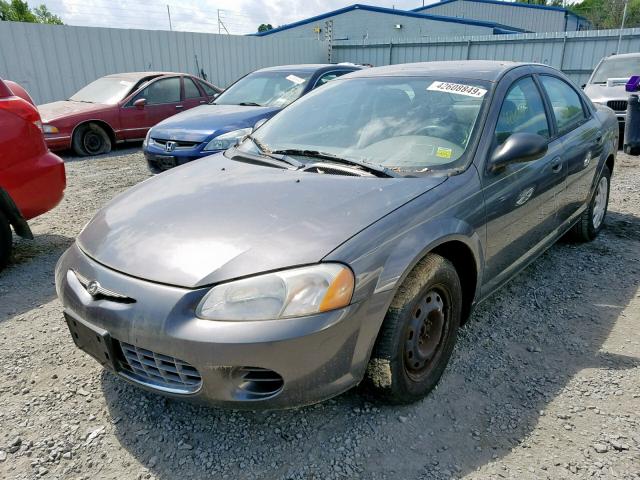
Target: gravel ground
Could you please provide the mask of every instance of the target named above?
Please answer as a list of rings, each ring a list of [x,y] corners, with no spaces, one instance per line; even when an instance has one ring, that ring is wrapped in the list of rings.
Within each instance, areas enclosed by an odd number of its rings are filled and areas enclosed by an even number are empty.
[[[194,406],[146,393],[102,370],[95,361],[74,347],[55,297],[53,271],[56,260],[92,215],[114,195],[148,177],[139,149],[126,149],[95,159],[69,162],[66,198],[58,208],[32,222],[36,241],[17,240],[13,264],[0,277],[0,478],[144,479],[256,478],[281,479],[375,478],[402,479],[479,478],[640,478],[640,159],[619,155],[606,228],[594,243],[580,245],[561,243],[552,248],[500,292],[480,306],[461,334],[452,362],[434,393],[412,406],[392,407],[370,403],[357,389],[317,406],[280,412],[233,412]]]

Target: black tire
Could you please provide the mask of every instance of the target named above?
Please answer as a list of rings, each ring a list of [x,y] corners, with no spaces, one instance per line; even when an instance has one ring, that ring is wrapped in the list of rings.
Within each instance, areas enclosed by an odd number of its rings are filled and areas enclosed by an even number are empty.
[[[401,404],[411,403],[422,398],[434,388],[445,370],[454,348],[461,319],[462,303],[462,291],[458,275],[452,263],[439,255],[428,254],[415,267],[400,287],[391,304],[384,320],[371,356],[366,375],[366,384],[373,392],[376,397],[388,403]]]
[[[593,196],[587,208],[580,217],[578,221],[571,229],[568,234],[569,239],[576,242],[586,242],[595,239],[598,234],[603,227],[607,212],[610,188],[610,182],[611,174],[609,169],[606,165],[604,166]],[[600,201],[604,199],[604,211],[598,222],[594,223],[597,219],[594,215],[594,211],[599,202],[599,193],[603,179],[606,179],[606,191],[604,198],[600,197]]]
[[[111,140],[109,136],[102,127],[94,123],[89,123],[77,127],[73,135],[72,146],[76,154],[80,156],[93,156],[110,152],[112,147]]]
[[[10,257],[12,249],[12,232],[9,223],[1,210],[0,212],[0,271],[6,266]]]

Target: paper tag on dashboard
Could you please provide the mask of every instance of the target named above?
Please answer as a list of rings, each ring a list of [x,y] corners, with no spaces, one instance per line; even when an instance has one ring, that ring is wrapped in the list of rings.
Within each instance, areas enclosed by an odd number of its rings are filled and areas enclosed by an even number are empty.
[[[434,81],[426,90],[463,95],[478,98],[483,97],[487,92],[487,90],[471,85],[457,84],[448,82]]]
[[[286,79],[297,85],[299,85],[305,82],[305,80],[293,74],[287,76]]]

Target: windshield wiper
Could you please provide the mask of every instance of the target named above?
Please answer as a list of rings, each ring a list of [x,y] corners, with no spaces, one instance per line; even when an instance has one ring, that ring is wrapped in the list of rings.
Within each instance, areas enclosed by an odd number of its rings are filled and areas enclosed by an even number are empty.
[[[273,154],[284,155],[288,156],[295,155],[332,161],[333,162],[353,166],[372,173],[377,176],[390,177],[397,177],[398,175],[391,170],[384,167],[375,165],[367,162],[350,159],[342,158],[330,153],[327,153],[313,150],[299,149],[285,149],[271,152]]]
[[[287,164],[293,166],[297,168],[301,168],[304,164],[292,158],[288,158],[282,155],[274,155],[274,152],[271,151],[267,145],[257,138],[250,134],[245,137],[254,143],[258,149],[261,155]]]
[[[259,107],[264,106],[260,104],[255,102],[242,102],[236,105],[243,106],[254,106]]]

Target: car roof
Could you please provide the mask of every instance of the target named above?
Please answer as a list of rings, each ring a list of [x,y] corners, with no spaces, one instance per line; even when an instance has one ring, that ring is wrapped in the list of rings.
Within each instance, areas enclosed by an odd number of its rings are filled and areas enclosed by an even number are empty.
[[[617,58],[636,58],[640,57],[640,53],[636,52],[634,53],[616,54],[605,57],[606,59]]]
[[[104,77],[107,78],[117,78],[129,80],[133,81],[137,81],[145,78],[154,77],[164,76],[169,75],[188,75],[174,72],[162,72],[148,71],[146,72],[128,72],[111,74]]]
[[[469,61],[445,61],[427,62],[403,64],[376,67],[355,71],[342,78],[372,77],[381,76],[439,76],[451,78],[470,79],[492,81],[496,81],[507,71],[519,66],[532,66],[537,64],[504,61],[467,60]]]
[[[311,73],[327,69],[336,70],[346,69],[347,70],[358,70],[363,68],[357,65],[331,64],[301,64],[297,65],[285,65],[263,68],[255,71],[263,72],[267,72],[271,71],[275,72],[282,71],[293,71]]]

